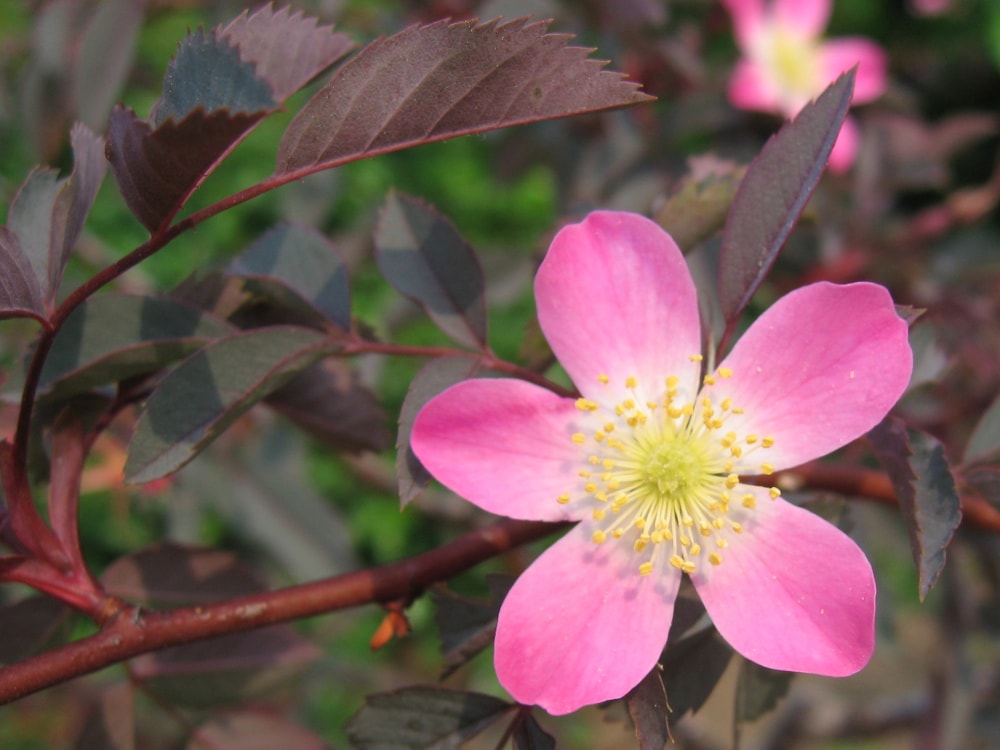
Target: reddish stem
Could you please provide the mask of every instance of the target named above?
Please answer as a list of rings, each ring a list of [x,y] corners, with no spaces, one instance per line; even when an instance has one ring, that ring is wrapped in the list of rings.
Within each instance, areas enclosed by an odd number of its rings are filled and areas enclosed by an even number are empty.
[[[234,633],[371,603],[413,599],[433,583],[447,579],[509,549],[542,538],[561,528],[561,524],[504,520],[485,528],[469,533],[438,548],[405,560],[312,583],[211,604],[150,613],[114,599],[108,600],[106,624],[100,633],[6,667],[0,673],[0,703],[5,703],[148,652],[201,639]]]

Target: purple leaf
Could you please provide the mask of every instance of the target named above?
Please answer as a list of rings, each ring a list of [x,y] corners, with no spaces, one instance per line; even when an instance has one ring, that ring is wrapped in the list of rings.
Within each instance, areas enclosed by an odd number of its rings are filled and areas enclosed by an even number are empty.
[[[210,341],[231,334],[233,329],[224,322],[185,304],[159,298],[117,294],[103,294],[91,298],[72,313],[57,335],[42,373],[41,386],[45,395],[59,398],[100,386],[155,371],[189,354]]]
[[[820,178],[849,107],[856,75],[853,70],[844,74],[815,101],[806,106],[791,123],[787,124],[767,142],[760,154],[750,165],[737,191],[724,231],[719,256],[719,296],[728,338],[747,304],[766,276]]]
[[[520,712],[514,723],[514,729],[511,735],[511,742],[513,750],[554,750],[556,746],[555,739],[542,729],[534,715],[529,710],[525,709]]]
[[[253,405],[288,382],[292,377],[337,348],[327,338],[313,330],[286,326],[275,326],[236,334],[215,341],[186,359],[160,382],[149,398],[131,440],[125,470],[127,482],[147,482],[167,476],[190,461]]]
[[[262,579],[231,552],[163,542],[117,559],[104,570],[101,580],[110,593],[149,608],[158,609],[201,604],[260,592],[266,588]]]
[[[42,290],[30,261],[21,249],[17,235],[5,227],[0,227],[0,319],[19,316],[33,316],[41,319],[45,318],[46,313]]]
[[[667,647],[662,656],[662,677],[668,701],[675,719],[679,719],[688,711],[695,712],[705,703],[724,673],[732,655],[732,648],[721,638],[713,627],[708,627]]]
[[[477,357],[457,355],[433,360],[425,365],[412,380],[400,411],[398,435],[396,444],[397,452],[396,467],[401,507],[405,507],[428,485],[432,478],[410,447],[410,437],[414,420],[422,407],[433,397],[452,385],[475,376],[483,369]]]
[[[956,490],[955,483],[941,444],[929,434],[908,429],[900,419],[889,416],[867,435],[880,461],[891,479],[909,533],[911,550],[918,573],[919,594],[921,602],[934,586],[946,560],[946,549],[961,521],[961,502]]]
[[[345,728],[352,746],[360,750],[379,750],[383,748],[417,749],[422,748],[455,748],[510,713],[513,707],[510,703],[489,695],[440,688],[412,687],[393,692],[367,696],[365,705],[352,717]]]
[[[739,731],[741,724],[754,721],[765,714],[775,709],[779,701],[787,695],[795,673],[772,670],[743,658],[740,668],[735,697],[735,715],[736,731]]]
[[[216,32],[216,36],[238,46],[241,59],[254,63],[256,75],[269,83],[276,100],[283,101],[348,52],[354,46],[347,34],[333,33],[331,26],[318,26],[316,19],[285,7],[277,11],[269,4],[259,9],[250,16],[247,11]]]
[[[456,594],[441,586],[430,589],[430,598],[435,607],[435,621],[440,637],[444,665],[440,679],[444,680],[476,655],[493,643],[498,613],[502,602],[514,581],[513,577],[498,575],[489,575],[487,581],[491,595],[488,601],[474,599]]]
[[[320,313],[320,318],[334,322],[342,330],[349,330],[351,321],[350,292],[346,266],[336,248],[330,240],[312,229],[293,224],[282,224],[267,232],[255,241],[230,264],[229,274],[256,278],[269,287],[272,295],[281,298],[294,297],[301,301],[297,303],[286,300],[286,306],[305,307]]]
[[[342,361],[329,358],[305,370],[268,397],[267,404],[294,422],[316,438],[339,451],[383,451],[391,445],[392,439],[386,416],[373,393],[358,382],[357,375]]]
[[[119,105],[112,111],[109,128],[107,151],[113,173],[126,203],[143,225],[152,232],[169,222],[205,177],[239,140],[269,112],[263,111],[248,113],[233,113],[224,109],[208,113],[199,107],[178,122],[170,119],[154,130],[130,110]]]
[[[165,75],[162,96],[154,106],[149,119],[156,128],[169,120],[181,121],[198,108],[208,113],[224,110],[234,113],[252,114],[272,110],[278,105],[271,88],[265,80],[256,73],[254,65],[241,59],[240,51],[228,41],[199,30],[189,34],[180,45],[177,55],[170,61]]]
[[[33,596],[14,603],[0,606],[0,666],[13,663],[28,657],[37,652],[44,647],[69,636],[71,627],[70,620],[71,611],[67,606],[52,598],[45,596]]]
[[[1000,397],[997,397],[981,416],[973,430],[965,449],[963,456],[963,463],[968,464],[996,457],[1000,450]]]
[[[134,690],[130,683],[119,683],[103,690],[74,745],[74,750],[93,750],[97,748],[104,750],[132,750],[136,747],[135,739]]]
[[[668,744],[671,738],[668,723],[668,712],[667,697],[661,672],[658,664],[651,671],[626,697],[629,714],[634,724],[639,747],[643,750],[663,750]]]
[[[86,218],[106,171],[103,140],[78,122],[71,131],[71,141],[74,157],[74,169],[67,178],[58,179],[54,170],[43,168],[34,170],[21,187],[11,205],[8,219],[9,229],[16,233],[22,251],[30,261],[47,307],[54,302],[66,263],[83,227]]]
[[[104,0],[95,9],[83,32],[79,44],[79,53],[73,68],[73,99],[80,119],[93,129],[100,131],[105,128],[109,114],[133,67],[136,46],[144,14],[144,3],[133,0]]]
[[[393,36],[376,40],[345,64],[292,121],[282,140],[277,161],[277,174],[324,169],[353,160],[432,141],[514,125],[643,102],[652,100],[619,74],[603,70],[604,62],[588,58],[589,50],[567,46],[568,34],[546,34],[547,23],[521,19],[507,23],[466,21],[452,24],[442,21],[427,26],[411,27]]]
[[[418,200],[392,192],[382,211],[375,235],[376,261],[383,276],[399,291],[421,306],[438,327],[458,342],[475,349],[487,350],[487,323],[484,279],[478,259],[472,249],[449,221],[433,208]]]
[[[273,750],[278,747],[298,750],[326,750],[328,746],[321,737],[284,718],[266,713],[242,712],[218,717],[194,731],[185,750]]]

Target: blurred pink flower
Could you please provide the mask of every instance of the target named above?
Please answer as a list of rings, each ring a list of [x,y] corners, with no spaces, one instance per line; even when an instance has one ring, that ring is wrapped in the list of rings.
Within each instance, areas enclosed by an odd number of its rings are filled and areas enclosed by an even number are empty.
[[[440,482],[487,511],[516,518],[579,522],[520,575],[500,609],[494,660],[499,680],[517,700],[559,714],[625,695],[654,667],[665,645],[683,572],[689,575],[718,631],[741,655],[770,668],[839,676],[862,669],[872,654],[875,586],[870,564],[852,540],[821,518],[784,500],[776,488],[743,484],[740,476],[769,474],[820,457],[865,433],[882,419],[908,384],[912,363],[906,328],[885,288],[870,283],[809,285],[783,297],[757,320],[718,367],[707,366],[700,354],[702,333],[694,284],[675,241],[651,220],[629,213],[597,212],[557,233],[534,281],[538,318],[552,349],[583,396],[574,400],[518,379],[476,379],[457,384],[431,400],[415,418],[411,447]]]
[[[815,98],[843,72],[858,65],[853,103],[860,104],[874,100],[886,90],[886,54],[877,44],[865,38],[847,37],[823,41],[822,36],[831,12],[831,0],[722,0],[732,17],[735,37],[744,57],[737,63],[728,88],[729,99],[735,107],[776,113],[792,119],[806,103]],[[853,162],[858,148],[859,134],[856,122],[850,116],[845,120],[828,165],[835,171],[846,171]]]

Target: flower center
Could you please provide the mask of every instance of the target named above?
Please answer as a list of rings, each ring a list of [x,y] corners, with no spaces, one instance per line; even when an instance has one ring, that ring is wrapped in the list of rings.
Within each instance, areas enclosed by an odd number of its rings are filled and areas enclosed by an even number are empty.
[[[768,475],[774,471],[772,464],[753,462],[755,452],[773,446],[773,438],[748,434],[741,436],[726,428],[727,421],[744,412],[728,399],[717,400],[711,391],[719,379],[728,379],[734,374],[727,368],[706,376],[699,395],[686,401],[677,376],[667,377],[657,400],[640,401],[637,378],[628,377],[624,383],[632,396],[608,407],[583,397],[575,404],[584,415],[580,422],[590,433],[575,432],[570,439],[581,448],[582,467],[577,488],[556,498],[593,524],[592,540],[598,545],[612,540],[639,557],[639,573],[646,576],[663,561],[689,574],[696,571],[701,560],[720,566],[731,535],[744,533],[744,524],[756,506],[758,488],[740,485],[739,472]],[[766,489],[772,499],[780,495],[778,488]],[[602,375],[599,379],[606,386],[611,380]]]
[[[790,107],[798,108],[805,100],[819,93],[822,83],[819,79],[820,67],[818,45],[813,40],[789,33],[781,28],[772,28],[761,45],[762,59],[771,71],[775,82]]]

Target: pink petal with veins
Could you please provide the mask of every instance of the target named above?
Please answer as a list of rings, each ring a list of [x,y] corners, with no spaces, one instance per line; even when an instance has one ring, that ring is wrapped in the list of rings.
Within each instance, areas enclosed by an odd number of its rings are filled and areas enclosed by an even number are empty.
[[[632,213],[600,211],[589,214],[583,222],[566,226],[556,235],[535,279],[535,292],[539,323],[556,356],[583,395],[600,403],[617,403],[629,395],[624,383],[627,376],[635,376],[650,399],[657,396],[666,376],[674,373],[692,390],[697,381],[698,365],[688,358],[701,351],[700,325],[695,287],[682,254],[670,236],[651,220]],[[611,376],[610,386],[600,384],[599,375]]]
[[[611,544],[594,545],[586,524],[580,524],[538,558],[516,581],[500,610],[495,643],[495,666],[499,680],[515,699],[524,704],[538,704],[554,716],[569,713],[580,707],[622,697],[654,668],[667,639],[681,573],[670,566],[659,575],[639,576],[626,554],[618,561],[614,553],[624,550]]]
[[[750,491],[757,495],[757,508],[744,525],[744,533],[729,535],[729,545],[722,553],[722,564],[694,574],[691,579],[718,631],[733,648],[750,660],[767,668],[842,677],[859,671],[869,660],[874,648],[875,583],[871,567],[862,550],[837,528],[811,512],[792,505],[780,498],[772,500],[765,489],[740,487],[739,492]]]
[[[572,400],[563,398],[536,385],[513,379],[477,379],[458,383],[429,401],[416,416],[411,435],[411,447],[427,470],[445,486],[487,511],[514,518],[530,520],[564,520],[569,516],[555,498],[577,484],[576,470],[581,462],[580,448],[572,442],[573,422],[580,415]]]
[[[727,422],[727,428],[739,434],[773,435],[774,447],[753,454],[754,460],[770,462],[776,469],[789,468],[832,452],[865,433],[880,422],[906,389],[912,368],[912,354],[908,341],[908,326],[896,313],[894,303],[885,287],[869,283],[842,285],[821,282],[800,288],[781,298],[753,323],[721,364],[733,370],[733,375],[713,388],[717,399],[731,397],[733,406],[746,411]]]

